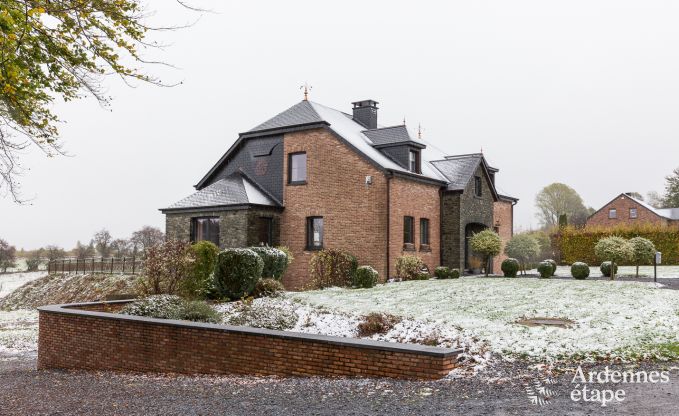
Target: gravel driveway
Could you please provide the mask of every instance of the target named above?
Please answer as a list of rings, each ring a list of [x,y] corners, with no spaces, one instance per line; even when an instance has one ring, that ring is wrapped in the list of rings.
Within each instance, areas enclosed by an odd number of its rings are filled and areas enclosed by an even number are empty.
[[[570,400],[572,374],[554,375],[555,384],[551,387],[555,394],[552,400],[544,406],[530,404],[525,386],[538,379],[537,371],[524,364],[504,364],[494,367],[493,371],[473,378],[427,382],[411,382],[387,380],[251,377],[168,376],[99,372],[36,371],[34,356],[0,357],[0,415],[75,415],[82,414],[115,415],[396,415],[518,415],[522,414],[597,415],[668,415],[679,405],[679,374],[673,366],[670,383],[661,385],[644,384],[623,386],[627,395],[624,403],[607,405],[575,403]],[[658,365],[650,365],[647,369],[659,369]]]

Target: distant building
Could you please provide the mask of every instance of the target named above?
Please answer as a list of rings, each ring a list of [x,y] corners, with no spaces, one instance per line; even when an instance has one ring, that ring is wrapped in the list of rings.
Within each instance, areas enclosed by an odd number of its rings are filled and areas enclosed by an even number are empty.
[[[589,217],[586,224],[587,227],[611,227],[623,225],[635,225],[648,224],[666,226],[671,225],[675,225],[679,226],[679,208],[657,209],[627,193],[624,193],[619,195],[614,199]]]

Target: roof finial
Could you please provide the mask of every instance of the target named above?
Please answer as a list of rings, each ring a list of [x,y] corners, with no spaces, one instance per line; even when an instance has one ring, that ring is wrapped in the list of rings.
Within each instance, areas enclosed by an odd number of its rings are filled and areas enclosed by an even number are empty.
[[[481,154],[483,154],[483,148],[481,145]]]
[[[422,136],[422,132],[421,123],[418,123],[418,139],[420,139],[421,141]]]
[[[403,120],[403,126],[406,126],[406,118],[404,115]]]
[[[304,101],[308,101],[308,95],[309,91],[314,87],[308,85],[306,82],[303,86],[300,86],[300,89],[303,89],[304,93]]]

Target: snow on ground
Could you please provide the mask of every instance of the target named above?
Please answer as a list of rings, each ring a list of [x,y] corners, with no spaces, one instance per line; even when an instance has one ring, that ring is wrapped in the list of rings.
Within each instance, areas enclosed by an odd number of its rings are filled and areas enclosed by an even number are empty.
[[[13,291],[17,288],[30,281],[32,281],[48,274],[44,271],[39,271],[37,272],[11,273],[5,274],[0,274],[0,298],[4,297]]]
[[[507,358],[524,357],[535,360],[553,361],[572,358],[596,359],[605,357],[632,360],[642,357],[666,357],[675,355],[662,346],[679,344],[679,291],[663,290],[651,283],[627,282],[489,278],[463,278],[450,280],[438,280],[391,283],[364,290],[335,289],[287,294],[289,299],[310,307],[321,307],[334,313],[358,315],[373,312],[391,313],[425,325],[431,325],[452,339],[479,340],[469,343],[481,352],[484,345],[492,352]],[[529,327],[517,324],[516,320],[532,317],[567,318],[577,323],[571,328],[545,327]],[[399,337],[387,336],[395,340]]]
[[[36,310],[20,310],[8,312],[0,310],[0,353],[9,354],[14,354],[31,351],[37,350],[38,323],[38,314]],[[43,271],[39,272],[5,274],[0,275],[0,299],[24,284],[44,276],[46,273]]]
[[[679,266],[658,266],[658,278],[679,278]],[[636,266],[619,266],[618,271],[618,276],[632,277],[636,276]],[[654,275],[654,271],[653,266],[640,266],[639,275],[641,277],[648,277],[652,278]],[[556,274],[559,276],[564,276],[571,277],[570,266],[558,266]],[[592,266],[590,269],[590,277],[603,277],[599,266]],[[535,275],[539,274],[536,269],[534,269],[527,272]]]

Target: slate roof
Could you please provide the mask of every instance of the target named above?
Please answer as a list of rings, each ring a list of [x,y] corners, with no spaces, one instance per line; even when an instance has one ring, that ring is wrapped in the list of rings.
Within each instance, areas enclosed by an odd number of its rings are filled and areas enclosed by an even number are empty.
[[[644,201],[638,199],[634,197],[629,193],[625,193],[624,195],[658,215],[664,218],[672,220],[679,220],[679,208],[666,208],[662,209],[656,208],[650,205]]]
[[[464,190],[476,171],[483,158],[483,154],[468,154],[470,155],[449,156],[442,160],[434,161],[430,162],[448,179],[448,185],[447,189],[453,191],[459,191]]]
[[[387,127],[369,130],[364,130],[363,133],[372,143],[376,147],[380,147],[404,143],[411,143],[418,147],[425,147],[425,145],[412,139],[407,129],[404,125]]]
[[[178,210],[192,208],[223,207],[228,206],[255,205],[278,206],[280,205],[276,202],[248,179],[239,173],[235,173],[226,178],[223,178],[162,210]]]
[[[379,150],[374,147],[371,139],[365,134],[366,130],[363,125],[353,120],[352,115],[333,109],[312,101],[301,101],[281,113],[241,135],[252,136],[256,133],[274,129],[287,128],[313,123],[325,123],[335,132],[361,153],[384,169],[409,174],[413,174],[395,162]],[[427,153],[422,152],[422,172],[419,176],[443,182],[447,180],[427,161]],[[400,131],[400,135],[405,134]]]

